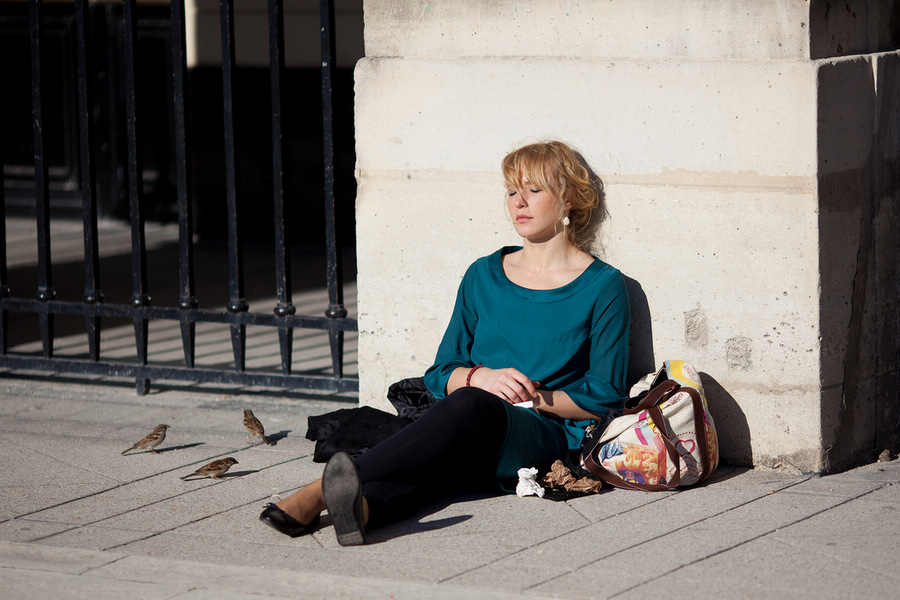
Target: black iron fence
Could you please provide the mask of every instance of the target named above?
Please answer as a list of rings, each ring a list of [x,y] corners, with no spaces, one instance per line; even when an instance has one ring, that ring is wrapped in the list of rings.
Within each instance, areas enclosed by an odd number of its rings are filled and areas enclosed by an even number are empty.
[[[224,210],[227,215],[226,253],[228,292],[223,310],[201,308],[196,294],[194,203],[191,196],[189,94],[184,11],[184,0],[172,0],[170,8],[171,106],[177,215],[177,265],[171,265],[171,276],[177,278],[178,297],[171,307],[153,305],[149,286],[142,157],[139,137],[136,67],[137,29],[136,0],[121,2],[121,57],[118,74],[124,96],[124,174],[131,242],[130,297],[126,302],[105,302],[101,284],[93,108],[91,35],[88,0],[74,0],[74,74],[77,102],[72,112],[77,123],[77,181],[83,227],[83,297],[66,300],[58,298],[53,279],[54,263],[51,248],[51,194],[46,142],[49,136],[60,135],[49,128],[41,113],[46,101],[43,18],[45,9],[40,0],[28,0],[31,79],[31,118],[33,138],[33,215],[37,230],[36,289],[32,297],[17,295],[10,285],[7,258],[6,226],[0,228],[0,369],[133,377],[139,394],[148,392],[151,379],[221,383],[343,392],[358,390],[358,378],[344,374],[344,334],[358,329],[344,306],[341,247],[338,243],[334,183],[333,85],[335,44],[333,0],[320,1],[321,37],[322,157],[327,303],[322,316],[299,316],[292,300],[291,255],[285,217],[285,195],[282,138],[282,82],[285,71],[283,0],[268,0],[269,89],[271,96],[271,208],[273,212],[274,306],[271,312],[252,312],[246,299],[238,191],[238,148],[235,138],[234,73],[235,69],[234,0],[220,0],[222,105],[224,144]],[[298,328],[327,332],[331,363],[329,372],[294,372],[292,360],[294,333]],[[195,362],[198,323],[217,323],[229,329],[233,364],[226,368],[200,367]],[[183,364],[156,364],[148,359],[149,323],[158,320],[173,322],[180,328]],[[259,326],[277,330],[280,369],[247,369],[247,326]],[[129,360],[110,360],[101,349],[104,319],[132,322],[134,334],[134,357]],[[83,356],[54,357],[55,321],[61,316],[83,318],[87,346]],[[9,343],[9,316],[20,312],[37,316],[41,352],[14,352]],[[7,223],[6,199],[0,196],[0,218]]]

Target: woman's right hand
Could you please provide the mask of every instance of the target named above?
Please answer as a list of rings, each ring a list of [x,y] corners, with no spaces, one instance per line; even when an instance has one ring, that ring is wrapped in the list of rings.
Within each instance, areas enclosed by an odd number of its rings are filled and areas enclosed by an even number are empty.
[[[533,381],[515,368],[492,369],[485,367],[480,367],[472,373],[469,384],[494,394],[513,404],[534,400],[540,383]]]

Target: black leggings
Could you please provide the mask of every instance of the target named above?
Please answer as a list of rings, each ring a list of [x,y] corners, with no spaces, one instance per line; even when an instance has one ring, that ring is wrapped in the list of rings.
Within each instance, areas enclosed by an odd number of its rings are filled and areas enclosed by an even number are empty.
[[[498,490],[495,472],[508,427],[506,412],[500,397],[477,388],[464,387],[438,401],[417,420],[356,459],[370,513],[369,528],[406,518],[443,493]]]

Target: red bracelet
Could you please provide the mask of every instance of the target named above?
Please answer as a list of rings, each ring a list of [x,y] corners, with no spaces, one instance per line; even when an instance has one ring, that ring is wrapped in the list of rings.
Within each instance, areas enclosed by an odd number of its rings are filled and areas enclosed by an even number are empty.
[[[467,375],[466,382],[466,387],[472,386],[471,385],[471,380],[473,373],[484,366],[482,365],[477,365],[472,368],[469,371]]]

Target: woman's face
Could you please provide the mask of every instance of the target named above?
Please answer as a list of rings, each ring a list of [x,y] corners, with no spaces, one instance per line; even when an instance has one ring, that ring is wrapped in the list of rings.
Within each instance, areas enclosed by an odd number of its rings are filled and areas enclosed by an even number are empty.
[[[529,181],[527,177],[523,177],[519,188],[508,188],[508,208],[516,230],[520,236],[534,242],[545,241],[564,231],[561,221],[559,202],[548,190],[541,189]]]

